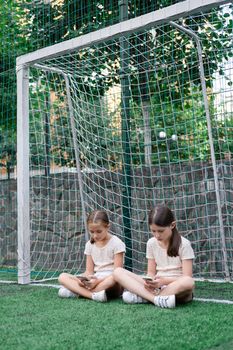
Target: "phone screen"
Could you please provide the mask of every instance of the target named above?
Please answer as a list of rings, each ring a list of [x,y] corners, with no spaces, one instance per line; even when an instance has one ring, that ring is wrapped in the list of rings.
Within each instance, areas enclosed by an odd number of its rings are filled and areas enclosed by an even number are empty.
[[[80,279],[82,281],[89,281],[88,277],[84,276],[81,276],[77,275],[76,277]]]
[[[147,281],[153,281],[153,279],[151,277],[147,276],[143,276],[142,278]]]

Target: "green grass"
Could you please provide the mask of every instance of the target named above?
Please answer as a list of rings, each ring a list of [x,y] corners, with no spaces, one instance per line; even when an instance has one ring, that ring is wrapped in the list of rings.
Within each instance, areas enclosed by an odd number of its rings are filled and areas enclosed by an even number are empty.
[[[147,350],[228,350],[233,348],[232,319],[233,305],[229,305],[209,303],[203,303],[196,301],[184,306],[180,306],[172,310],[156,308],[152,305],[126,305],[119,300],[103,304],[83,299],[58,299],[57,294],[57,289],[41,287],[12,285],[0,285],[0,313],[1,317],[0,330],[0,350],[25,349],[60,349],[64,350],[68,349],[89,350],[93,349],[106,350],[110,349]]]
[[[200,282],[196,282],[195,285],[195,291],[194,293],[195,297],[200,298],[215,299],[228,300],[233,301],[233,283],[226,283]]]
[[[0,266],[0,280],[7,281],[13,281],[17,282],[17,270],[12,268],[6,268],[8,267],[2,268]]]

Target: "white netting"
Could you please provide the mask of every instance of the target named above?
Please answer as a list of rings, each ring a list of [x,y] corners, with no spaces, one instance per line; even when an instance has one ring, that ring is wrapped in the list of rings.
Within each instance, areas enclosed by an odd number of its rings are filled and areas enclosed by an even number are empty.
[[[213,161],[210,150],[210,139],[207,128],[206,113],[199,69],[200,64],[194,40],[170,24],[149,28],[133,34],[40,62],[30,68],[30,175],[31,255],[33,278],[50,278],[65,270],[76,272],[83,269],[83,250],[85,242],[85,226],[82,219],[92,210],[102,208],[107,210],[112,222],[111,231],[127,242],[126,264],[137,272],[144,272],[146,242],[150,236],[147,221],[147,213],[153,205],[165,203],[175,212],[179,231],[192,242],[196,254],[195,277],[226,277],[227,271],[232,275],[232,266],[225,260],[232,261],[233,249],[232,222],[232,162],[231,155],[233,151],[232,130],[232,64],[229,58],[232,54],[232,33],[225,31],[228,19],[224,9],[196,15],[176,22],[195,32],[201,39],[214,146],[217,168],[213,170]],[[214,171],[217,175],[220,193],[220,216],[216,198]]]

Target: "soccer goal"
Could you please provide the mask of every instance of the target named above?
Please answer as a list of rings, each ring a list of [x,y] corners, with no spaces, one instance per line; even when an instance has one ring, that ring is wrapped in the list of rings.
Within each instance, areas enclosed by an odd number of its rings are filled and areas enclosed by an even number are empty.
[[[84,269],[83,252],[88,233],[85,223],[86,215],[93,209],[106,209],[111,219],[111,231],[125,241],[127,246],[126,267],[138,273],[144,272],[146,267],[145,250],[150,234],[147,222],[148,211],[155,205],[165,203],[175,212],[179,231],[191,241],[196,255],[194,277],[232,280],[233,274],[233,212],[232,207],[233,137],[232,82],[233,76],[232,51],[232,4],[228,1],[191,1],[187,0],[137,18],[127,20],[104,29],[18,57],[17,62],[18,119],[17,164],[18,198],[18,279],[20,284],[56,278],[61,271],[78,272]]]

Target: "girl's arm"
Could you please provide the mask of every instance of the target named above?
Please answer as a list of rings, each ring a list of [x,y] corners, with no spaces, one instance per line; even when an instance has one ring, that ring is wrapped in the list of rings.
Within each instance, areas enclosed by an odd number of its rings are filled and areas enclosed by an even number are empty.
[[[114,269],[119,267],[123,267],[124,257],[124,253],[122,252],[120,253],[118,253],[114,255]]]
[[[91,255],[86,255],[86,269],[83,275],[86,276],[93,275],[94,273],[94,263],[92,258]]]
[[[187,276],[192,277],[193,271],[193,259],[184,259],[186,260],[182,260],[182,274],[183,276]]]
[[[95,287],[99,282],[96,277],[92,276],[94,275],[94,263],[92,258],[91,255],[86,255],[86,269],[84,273],[83,272],[83,276],[85,276],[89,277],[89,280],[87,281],[83,281],[82,284],[85,287],[90,290],[91,289],[95,288]]]
[[[83,272],[82,276],[86,276],[87,277],[91,275],[93,275],[94,271],[94,263],[92,257],[90,255],[86,255],[86,269],[84,273]],[[86,287],[86,288],[88,287],[87,283],[89,282],[84,280],[79,279],[79,277],[77,276],[75,276],[78,282],[82,287]]]
[[[154,280],[156,273],[156,263],[154,259],[147,259],[147,276],[149,276],[153,278],[153,281],[144,281],[144,287],[149,291],[153,293],[155,289],[155,284]]]
[[[154,259],[148,259],[147,262],[147,275],[153,278],[155,277],[156,271],[156,263]]]

